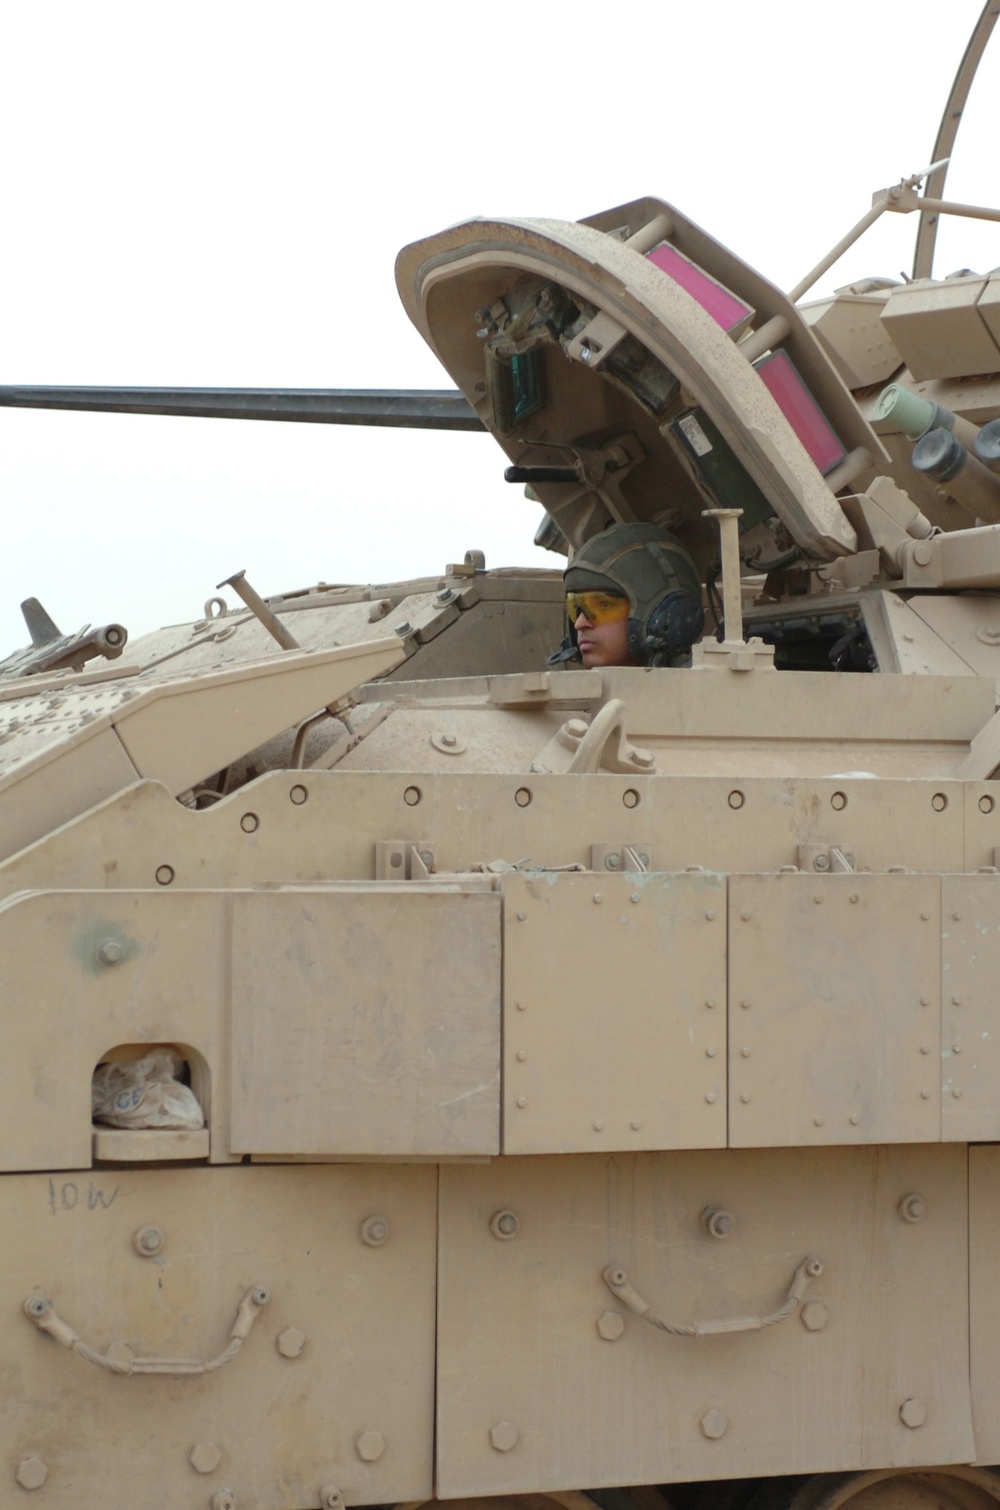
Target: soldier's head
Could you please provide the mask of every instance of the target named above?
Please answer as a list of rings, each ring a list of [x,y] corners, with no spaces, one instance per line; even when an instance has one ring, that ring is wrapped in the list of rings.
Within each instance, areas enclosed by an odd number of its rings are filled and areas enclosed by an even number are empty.
[[[614,525],[591,539],[575,554],[564,575],[569,633],[552,661],[579,658],[585,667],[624,665],[667,665],[684,660],[704,626],[699,576],[694,561],[678,540],[652,523]]]

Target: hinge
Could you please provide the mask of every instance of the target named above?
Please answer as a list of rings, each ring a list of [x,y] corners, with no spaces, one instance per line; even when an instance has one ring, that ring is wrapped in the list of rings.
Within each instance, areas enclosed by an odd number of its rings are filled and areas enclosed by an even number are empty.
[[[628,844],[592,844],[590,870],[595,871],[603,871],[637,873],[647,872],[652,869],[652,852],[650,843],[641,841]]]
[[[834,845],[810,844],[798,845],[798,867],[800,871],[822,873],[854,873],[857,868],[856,853]]]

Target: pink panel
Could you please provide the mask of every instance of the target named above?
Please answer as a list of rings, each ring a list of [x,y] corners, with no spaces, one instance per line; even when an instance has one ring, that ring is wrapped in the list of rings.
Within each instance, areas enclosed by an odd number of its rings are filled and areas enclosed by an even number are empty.
[[[668,243],[664,242],[647,254],[648,259],[688,292],[724,330],[729,331],[746,322],[753,312],[751,308]]]
[[[754,364],[763,381],[816,466],[825,475],[844,458],[845,450],[786,352],[779,348]]]

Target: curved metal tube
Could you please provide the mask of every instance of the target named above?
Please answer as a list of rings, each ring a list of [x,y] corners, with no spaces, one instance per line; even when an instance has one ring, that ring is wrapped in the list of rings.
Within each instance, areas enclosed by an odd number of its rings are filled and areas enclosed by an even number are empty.
[[[199,1375],[217,1370],[234,1358],[246,1339],[259,1312],[270,1301],[270,1292],[267,1286],[258,1285],[248,1290],[240,1301],[227,1348],[215,1357],[208,1360],[129,1356],[130,1350],[123,1349],[121,1355],[111,1356],[92,1349],[56,1314],[50,1301],[37,1296],[28,1297],[23,1306],[24,1314],[42,1331],[47,1333],[63,1346],[99,1367],[120,1375],[149,1374],[174,1375]]]
[[[940,124],[931,159],[934,164],[950,159],[968,95],[979,63],[996,22],[998,13],[994,0],[988,0],[974,28],[951,89]],[[931,277],[939,214],[927,214],[920,217],[917,233],[912,274],[914,279]],[[945,162],[927,177],[924,189],[925,196],[934,199],[941,198],[949,162]]]
[[[671,1335],[692,1337],[761,1330],[778,1323],[797,1310],[812,1279],[819,1277],[823,1271],[822,1262],[813,1255],[803,1260],[795,1271],[784,1301],[775,1311],[763,1316],[742,1316],[712,1320],[701,1320],[690,1323],[671,1323],[657,1316],[629,1282],[626,1272],[620,1265],[611,1265],[604,1269],[602,1276],[611,1293],[649,1324]]]

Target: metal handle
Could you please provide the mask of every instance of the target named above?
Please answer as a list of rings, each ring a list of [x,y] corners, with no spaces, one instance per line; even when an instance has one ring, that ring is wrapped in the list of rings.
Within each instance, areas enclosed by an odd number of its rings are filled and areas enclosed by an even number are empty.
[[[259,1311],[270,1301],[270,1289],[259,1284],[247,1291],[240,1301],[227,1347],[217,1356],[206,1361],[195,1359],[173,1359],[154,1357],[134,1357],[127,1346],[117,1348],[114,1356],[103,1354],[89,1347],[55,1312],[50,1300],[36,1296],[29,1297],[24,1303],[24,1312],[34,1324],[61,1344],[97,1366],[117,1374],[199,1375],[217,1370],[236,1356],[247,1337]]]
[[[796,1269],[784,1301],[778,1309],[764,1316],[742,1316],[712,1320],[701,1320],[686,1324],[668,1322],[656,1315],[630,1283],[623,1267],[612,1264],[603,1270],[603,1278],[611,1292],[635,1313],[656,1328],[672,1335],[693,1337],[759,1330],[776,1324],[797,1310],[812,1279],[819,1277],[823,1271],[823,1263],[817,1258],[809,1255]]]

